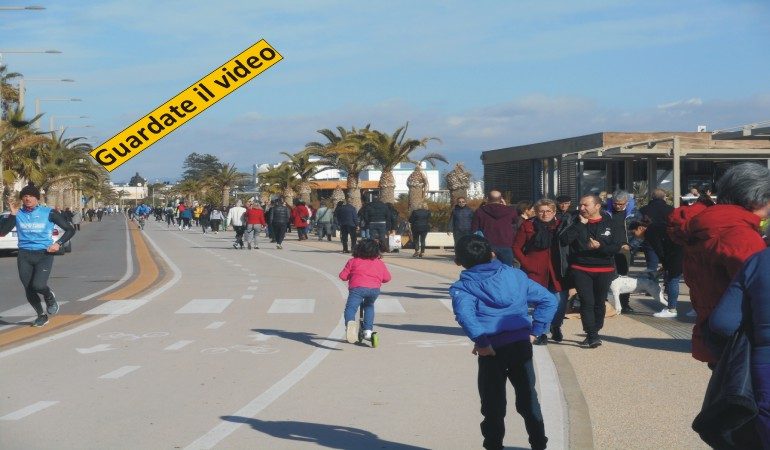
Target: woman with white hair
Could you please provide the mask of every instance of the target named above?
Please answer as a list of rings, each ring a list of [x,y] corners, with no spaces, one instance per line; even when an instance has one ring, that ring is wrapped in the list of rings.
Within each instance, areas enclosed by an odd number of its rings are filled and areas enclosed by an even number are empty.
[[[759,232],[760,221],[767,216],[770,209],[770,169],[755,163],[742,163],[729,168],[717,183],[718,204],[708,207],[685,223],[683,229],[686,242],[683,265],[685,282],[690,289],[691,302],[698,316],[693,330],[692,353],[693,357],[712,366],[718,359],[706,346],[702,330],[727,287],[749,257],[767,247]]]

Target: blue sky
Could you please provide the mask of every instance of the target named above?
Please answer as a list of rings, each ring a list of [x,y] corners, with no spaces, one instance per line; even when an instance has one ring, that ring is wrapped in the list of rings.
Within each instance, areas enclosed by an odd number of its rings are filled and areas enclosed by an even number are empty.
[[[322,139],[316,129],[371,125],[388,132],[409,121],[409,136],[441,138],[427,149],[445,154],[452,163],[461,161],[478,177],[482,176],[481,151],[602,131],[693,131],[703,123],[713,130],[770,119],[770,58],[770,2],[742,0],[548,1],[298,1],[288,2],[232,1],[224,2],[143,0],[93,1],[3,0],[0,5],[41,4],[47,10],[22,12],[0,11],[0,50],[57,49],[60,55],[3,54],[7,68],[31,78],[72,77],[77,83],[27,82],[27,111],[33,113],[35,98],[78,97],[84,102],[42,102],[44,129],[50,116],[89,115],[89,119],[56,118],[56,124],[68,124],[70,136],[95,136],[91,142],[98,145],[262,37],[284,55],[284,60],[113,172],[113,181],[125,181],[137,171],[148,179],[173,180],[180,176],[182,160],[191,152],[210,153],[247,171],[253,163],[279,163],[282,151],[296,152],[307,142]]]

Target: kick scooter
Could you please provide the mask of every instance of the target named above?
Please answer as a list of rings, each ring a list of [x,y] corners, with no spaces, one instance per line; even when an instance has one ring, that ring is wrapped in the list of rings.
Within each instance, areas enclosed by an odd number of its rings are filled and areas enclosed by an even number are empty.
[[[358,341],[359,344],[363,343],[365,339],[364,334],[364,318],[363,307],[359,307],[359,318]],[[377,331],[373,331],[370,340],[371,340],[371,344],[373,348],[377,348],[379,344],[379,339]]]

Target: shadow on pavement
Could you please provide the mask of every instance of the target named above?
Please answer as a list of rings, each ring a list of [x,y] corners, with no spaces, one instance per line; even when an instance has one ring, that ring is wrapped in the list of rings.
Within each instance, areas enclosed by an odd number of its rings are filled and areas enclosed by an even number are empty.
[[[426,448],[379,439],[376,434],[357,428],[339,425],[333,425],[293,421],[267,421],[237,416],[221,416],[222,420],[250,425],[254,430],[279,438],[289,440],[315,443],[318,447],[338,449],[385,449],[408,450],[422,450]]]
[[[417,290],[426,290],[430,291],[444,294],[448,295],[449,291],[449,287],[445,288],[428,287],[422,286],[406,286],[406,287]],[[441,284],[449,286],[452,284],[448,283],[439,283],[437,284]]]
[[[416,332],[440,334],[456,336],[466,336],[459,326],[455,327],[432,325],[408,324],[395,325],[393,324],[377,324],[376,326],[380,328],[394,329],[396,330]]]
[[[338,348],[325,346],[315,341],[348,342],[344,340],[332,339],[319,336],[314,333],[304,332],[291,332],[283,330],[269,329],[252,329],[252,331],[267,335],[295,341],[308,345],[319,348],[331,350],[342,350]]]
[[[433,299],[446,298],[447,293],[444,292],[445,295],[440,297],[434,294],[424,294],[409,292],[399,292],[381,291],[380,295],[394,297],[416,298]]]
[[[691,342],[687,340],[671,338],[646,338],[642,337],[638,338],[624,338],[600,334],[600,339],[604,341],[640,348],[659,350],[665,350],[674,352],[691,353]]]

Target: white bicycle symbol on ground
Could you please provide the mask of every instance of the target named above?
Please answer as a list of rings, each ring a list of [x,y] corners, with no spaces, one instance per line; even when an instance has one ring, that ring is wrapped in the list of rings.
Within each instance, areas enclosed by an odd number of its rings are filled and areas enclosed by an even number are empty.
[[[259,355],[264,355],[277,353],[279,350],[275,348],[267,346],[232,345],[227,347],[220,347],[206,348],[200,351],[203,354],[223,354],[231,351],[249,353]]]
[[[98,338],[102,340],[116,340],[133,341],[146,338],[159,338],[168,336],[171,333],[165,332],[149,332],[139,335],[131,333],[117,332],[110,332],[97,335]]]

